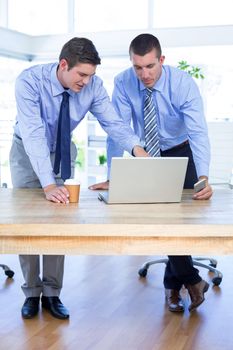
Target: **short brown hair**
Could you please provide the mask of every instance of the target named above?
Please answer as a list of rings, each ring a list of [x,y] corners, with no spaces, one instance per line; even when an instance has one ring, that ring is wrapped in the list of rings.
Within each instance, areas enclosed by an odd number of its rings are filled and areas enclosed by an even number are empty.
[[[79,63],[88,63],[93,65],[97,65],[101,63],[101,60],[97,51],[92,41],[86,38],[82,38],[74,37],[66,43],[64,45],[62,49],[59,58],[60,62],[63,58],[67,61],[69,70]]]
[[[155,49],[157,53],[157,57],[160,58],[162,53],[162,52],[159,40],[153,35],[148,33],[144,33],[146,34],[141,34],[134,38],[131,43],[129,47],[129,54],[133,53],[137,55],[143,56],[148,53]]]

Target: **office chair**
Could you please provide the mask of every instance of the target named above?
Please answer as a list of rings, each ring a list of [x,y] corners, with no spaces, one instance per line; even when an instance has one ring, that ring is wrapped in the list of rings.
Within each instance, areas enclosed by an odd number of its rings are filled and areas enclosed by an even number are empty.
[[[4,264],[0,264],[0,269],[1,267],[4,271],[6,276],[10,278],[12,278],[14,275],[14,271],[11,270],[8,266]],[[5,183],[3,183],[2,186],[3,188],[7,188],[7,184]]]
[[[195,257],[194,256],[193,261],[194,266],[202,267],[208,269],[209,271],[214,273],[214,277],[212,279],[213,284],[217,286],[220,285],[221,281],[222,281],[223,275],[220,271],[216,269],[217,264],[217,260],[207,257]],[[139,270],[138,273],[140,277],[146,277],[147,275],[148,270],[150,266],[156,264],[163,263],[167,264],[168,260],[168,258],[161,258],[163,259],[159,259],[145,262]],[[209,261],[209,264],[205,264],[199,261],[204,261]]]

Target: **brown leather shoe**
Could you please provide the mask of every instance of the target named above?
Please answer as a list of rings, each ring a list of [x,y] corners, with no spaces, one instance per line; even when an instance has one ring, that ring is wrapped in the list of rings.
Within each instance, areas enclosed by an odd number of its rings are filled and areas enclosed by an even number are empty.
[[[187,288],[191,299],[191,303],[189,307],[189,311],[191,311],[198,307],[199,305],[203,303],[205,299],[204,297],[204,293],[208,291],[209,285],[205,280],[203,280],[193,285],[186,285],[186,289]]]
[[[166,301],[167,299],[168,307],[169,311],[174,312],[183,312],[184,310],[184,306],[181,298],[180,295],[179,291],[174,289],[165,289]]]

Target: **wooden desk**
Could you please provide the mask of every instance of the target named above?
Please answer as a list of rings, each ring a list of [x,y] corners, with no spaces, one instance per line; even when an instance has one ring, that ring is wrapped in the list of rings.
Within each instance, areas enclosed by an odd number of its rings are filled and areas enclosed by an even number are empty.
[[[81,193],[80,204],[56,204],[45,200],[42,190],[19,189],[21,190],[0,189],[0,253],[12,253],[35,254],[39,253],[54,254],[130,255],[191,254],[233,254],[233,191],[229,189],[216,189],[214,195],[210,201],[192,201],[192,191],[184,191],[181,203],[165,204],[159,204],[107,205],[97,199],[97,192],[85,190]]]

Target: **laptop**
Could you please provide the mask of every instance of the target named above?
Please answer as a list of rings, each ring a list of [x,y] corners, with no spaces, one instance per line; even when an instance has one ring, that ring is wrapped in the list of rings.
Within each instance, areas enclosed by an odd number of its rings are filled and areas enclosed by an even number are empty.
[[[161,203],[180,202],[188,163],[188,157],[139,157],[131,158],[113,157],[112,159],[110,177],[109,190],[99,192],[98,199],[103,201],[108,204],[139,203]]]

